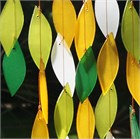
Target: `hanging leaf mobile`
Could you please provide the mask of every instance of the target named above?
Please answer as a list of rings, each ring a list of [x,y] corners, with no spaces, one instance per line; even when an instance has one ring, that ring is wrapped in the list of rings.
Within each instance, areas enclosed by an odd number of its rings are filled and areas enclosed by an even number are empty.
[[[119,60],[117,48],[115,41],[115,39],[117,32],[119,24],[119,19],[120,15],[119,12],[119,8],[116,0],[110,0],[112,1],[106,0],[96,0],[95,3],[95,13],[97,21],[98,24],[102,32],[106,38],[106,39],[99,53],[97,61],[97,68],[98,76],[102,92],[102,94],[99,99],[96,105],[95,111],[96,127],[99,135],[101,139],[103,139],[106,135],[106,139],[107,138],[112,135],[111,132],[111,126],[112,126],[116,116],[117,110],[117,93],[115,88],[114,81],[117,75],[119,67]],[[107,112],[103,111],[107,109]],[[102,116],[104,112],[104,117],[102,117]]]

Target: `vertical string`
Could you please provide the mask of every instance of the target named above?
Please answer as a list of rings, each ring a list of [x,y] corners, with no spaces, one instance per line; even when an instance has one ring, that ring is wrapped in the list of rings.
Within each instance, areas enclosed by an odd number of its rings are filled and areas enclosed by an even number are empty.
[[[107,0],[106,1],[106,6],[105,4],[106,8],[105,7],[106,12],[105,10],[106,18],[105,16],[106,22],[106,34],[107,34],[106,38],[108,38],[109,44],[110,42],[111,44],[110,39],[108,36],[108,9],[107,11],[108,7]],[[109,107],[109,123],[108,123],[110,127],[111,123],[111,109],[110,100],[111,102],[110,94],[112,90],[111,87],[108,93],[109,93],[109,99],[108,97],[109,101],[108,103]],[[111,127],[109,131],[111,132]]]
[[[43,63],[42,59],[42,55],[41,42],[41,4],[40,0],[38,0],[38,5],[39,11],[38,11],[39,25],[39,40],[40,54],[40,64],[39,77],[38,81],[39,83],[39,92],[38,90],[39,104],[38,109],[40,110],[41,109],[41,105],[40,94],[40,78],[41,74],[40,76],[42,69],[42,61]]]
[[[135,38],[134,33],[134,19],[133,6],[133,0],[131,0],[131,4],[132,16],[132,44],[133,54],[134,56],[134,36]],[[134,109],[134,98],[132,96],[132,109]],[[135,74],[135,71],[132,72]],[[133,60],[134,60],[134,59],[133,58]],[[134,79],[134,76],[133,77]]]
[[[86,38],[86,13],[88,10],[88,6],[86,2],[84,1],[86,0],[83,0],[84,8],[84,39],[85,51],[86,53],[86,48],[87,50],[86,45],[87,45]]]
[[[85,0],[83,0],[83,4],[84,4],[84,45],[85,45],[85,53],[87,49],[86,47],[87,46],[87,41],[86,42],[87,34],[86,34],[86,13],[88,11],[88,5],[87,5],[87,2]],[[89,137],[88,138],[90,138],[90,114],[89,114],[89,104],[87,105],[88,107],[87,109],[88,109],[88,135],[89,135]],[[85,100],[85,101],[87,101]],[[87,98],[88,99],[88,98]],[[88,100],[89,101],[89,100]]]
[[[63,37],[62,35],[63,38],[62,39],[63,53],[63,84],[65,87],[65,71],[64,58],[64,38],[65,34],[64,29],[64,0],[62,0],[62,31]]]
[[[38,6],[39,4],[38,8],[39,6],[39,11],[38,16],[39,14],[38,18],[39,16],[39,41],[40,45],[39,43],[40,47],[40,59],[42,59],[42,50],[41,37],[41,4],[40,0],[38,0]],[[41,63],[40,62],[40,64],[41,64]]]
[[[108,14],[107,10],[108,6],[107,4],[107,0],[106,1],[106,33],[108,37]]]
[[[14,20],[15,24],[14,22],[15,28],[14,41],[15,41],[16,41],[17,37],[16,39],[17,32],[17,28],[16,30],[17,26],[17,22],[16,24],[17,19],[16,10],[16,1],[15,0],[13,1],[14,3]],[[15,42],[14,42],[14,43],[15,43]]]

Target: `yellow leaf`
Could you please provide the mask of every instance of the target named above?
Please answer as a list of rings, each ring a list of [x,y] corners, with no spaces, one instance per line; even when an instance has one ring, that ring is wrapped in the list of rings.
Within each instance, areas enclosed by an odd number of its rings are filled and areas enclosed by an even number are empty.
[[[76,27],[75,41],[75,45],[78,58],[81,59],[84,54],[89,47],[91,47],[95,36],[95,32],[96,28],[95,19],[93,11],[92,2],[91,0],[86,0],[83,5],[79,13]]]
[[[140,107],[140,64],[138,64],[138,63],[134,57],[129,53],[127,53],[127,61],[126,70],[126,74],[127,84],[130,91],[130,92],[135,100],[138,104]]]
[[[97,69],[99,80],[101,87],[103,95],[105,95],[111,86],[115,79],[118,71],[119,66],[119,62],[118,53],[116,45],[113,34],[111,33],[110,33],[102,47],[99,53],[97,61]]]
[[[76,20],[76,15],[75,10],[70,0],[55,0],[53,1],[52,14],[53,20],[55,28],[58,34],[59,32],[64,38],[70,49],[74,36],[75,32]]]
[[[80,139],[92,139],[94,135],[95,125],[95,119],[92,107],[88,98],[82,103],[80,102],[78,107],[77,118],[76,122],[78,137]]]
[[[4,49],[5,52],[8,57],[10,53],[15,44],[15,43],[17,40],[21,32],[23,26],[24,18],[24,17],[21,5],[20,0],[7,0],[7,1],[4,7],[0,16],[0,40]]]
[[[45,73],[44,66],[44,64],[41,58],[40,62],[40,66],[39,77],[39,95],[41,104],[42,112],[44,116],[44,118],[46,122],[47,125],[48,123],[48,98],[47,83]]]
[[[41,110],[39,110],[36,116],[32,130],[31,139],[49,139],[49,135],[48,128],[46,124]]]
[[[67,83],[66,85],[62,91],[58,99],[55,107],[54,116],[54,120],[55,128],[57,135],[58,139],[65,139],[68,134],[71,127],[71,126],[73,119],[74,110],[73,109],[73,102],[69,86]]]
[[[110,88],[105,96],[102,93],[99,99],[95,108],[95,112],[96,126],[98,133],[101,139],[105,139],[104,138],[107,134],[114,122],[116,116],[117,110],[117,95],[116,91],[115,86],[116,85],[112,84],[111,88]]]
[[[29,39],[28,37],[29,45],[29,49],[32,57],[34,61],[38,68],[40,67],[40,57],[41,57],[46,68],[46,64],[47,64],[50,52],[52,40],[52,34],[50,26],[47,20],[43,14],[39,12],[39,8],[38,8],[35,6],[33,14],[30,25],[29,32]]]

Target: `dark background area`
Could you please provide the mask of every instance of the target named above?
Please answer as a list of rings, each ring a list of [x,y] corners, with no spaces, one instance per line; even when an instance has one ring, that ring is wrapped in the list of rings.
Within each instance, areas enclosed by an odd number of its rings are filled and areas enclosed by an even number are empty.
[[[25,58],[26,64],[26,74],[25,79],[22,85],[14,97],[11,97],[4,78],[2,68],[1,69],[1,138],[30,138],[33,124],[38,108],[38,69],[34,63],[31,57],[28,46],[28,34],[30,22],[32,16],[33,10],[35,5],[39,5],[37,1],[21,1],[22,6],[24,14],[24,25],[21,33],[18,39]],[[118,50],[120,63],[118,74],[115,80],[115,82],[118,98],[118,109],[116,118],[111,130],[115,138],[130,138],[129,115],[129,106],[131,103],[131,95],[127,87],[126,80],[126,75],[125,71],[126,63],[126,51],[122,42],[120,29],[121,25],[122,14],[124,9],[125,3],[127,1],[118,1],[119,6],[120,10],[120,22],[118,31],[116,39],[116,42]],[[57,79],[53,71],[51,64],[50,59],[49,60],[46,69],[46,76],[48,84],[49,109],[49,126],[48,124],[49,130],[50,138],[56,138],[56,135],[53,121],[55,104],[62,89],[61,85]],[[56,37],[56,33],[53,22],[52,17],[52,1],[41,1],[41,6],[42,12],[46,17],[50,24],[52,31],[53,37],[52,35],[53,39],[52,46],[54,42]],[[99,28],[96,23],[96,30],[95,39],[92,47],[95,55],[96,59],[103,44],[105,39]],[[76,138],[76,115],[79,102],[76,91],[73,98],[74,104],[74,118],[72,126],[69,134],[71,138]],[[89,97],[91,103],[94,109],[101,93],[101,89],[98,80],[92,93]],[[71,1],[74,5],[77,15],[78,15],[80,9],[83,3],[84,2],[80,1]],[[78,59],[76,55],[75,48],[73,42],[71,49],[74,59],[76,67],[78,63]],[[135,102],[135,106],[137,117],[137,121],[139,118],[139,107]],[[138,13],[139,11],[139,2],[134,0],[134,5]],[[1,61],[3,60],[4,52],[1,46]],[[6,1],[1,1],[2,9]],[[95,131],[94,137],[98,137],[97,131]],[[93,2],[93,8],[94,6],[94,0]]]

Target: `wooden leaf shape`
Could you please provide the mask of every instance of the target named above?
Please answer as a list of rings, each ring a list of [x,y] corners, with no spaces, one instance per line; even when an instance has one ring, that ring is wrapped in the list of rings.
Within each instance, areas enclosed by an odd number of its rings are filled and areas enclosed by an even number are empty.
[[[128,87],[132,96],[138,104],[140,107],[140,64],[138,64],[138,63],[133,56],[129,53],[127,53],[127,58],[126,73],[126,78]]]
[[[104,138],[107,134],[107,133],[110,129],[114,122],[116,116],[117,110],[117,97],[116,90],[114,84],[113,84],[105,96],[102,94],[99,99],[96,106],[95,111],[96,128],[101,139],[105,139]]]
[[[4,7],[0,16],[0,40],[4,49],[5,52],[8,57],[9,55],[12,50],[12,49],[14,46],[21,32],[23,26],[24,18],[24,17],[21,4],[20,1],[21,0],[7,0],[7,1]]]
[[[58,139],[65,139],[68,134],[71,127],[71,126],[73,119],[74,110],[73,106],[73,102],[69,86],[67,83],[66,85],[62,91],[56,103],[54,114],[54,122],[55,128],[57,135]]]
[[[55,28],[57,32],[58,33],[59,33],[63,36],[65,40],[68,45],[69,49],[70,48],[75,34],[76,22],[76,13],[74,8],[70,0],[54,0],[53,2],[52,11],[52,15]]]
[[[60,34],[58,34],[53,46],[51,54],[51,60],[52,66],[56,76],[63,87],[64,85],[65,87],[66,83],[69,83],[72,95],[73,97],[75,86],[75,66],[73,57],[70,50],[69,50],[67,45],[65,41]]]
[[[3,71],[6,82],[11,95],[12,96],[16,95],[15,94],[22,84],[24,80],[26,72],[26,66],[24,57],[22,51],[18,42],[18,40],[15,44],[14,49],[13,48],[9,56],[4,55],[3,61],[2,64]]]
[[[99,27],[104,35],[106,37],[109,33],[113,32],[114,37],[116,37],[117,31],[118,31],[119,23],[120,16],[119,7],[117,1],[118,0],[95,0],[95,14],[97,22],[99,26]]]
[[[79,98],[82,103],[89,95],[90,95],[92,91],[95,86],[97,79],[97,75],[96,62],[93,52],[92,47],[89,47],[88,49],[80,61],[77,68],[76,75],[76,91]]]
[[[46,124],[48,124],[48,96],[47,83],[45,73],[45,67],[43,62],[41,58],[40,64],[39,79],[39,95],[41,104],[42,112],[43,113]]]
[[[103,95],[105,95],[111,86],[115,79],[118,71],[119,66],[119,62],[118,53],[115,41],[112,33],[110,33],[108,37],[102,47],[99,53],[97,61],[97,69],[99,80],[101,87]]]
[[[105,139],[115,139],[113,136],[111,132],[108,132]]]
[[[127,0],[124,11],[122,19],[121,32],[123,42],[125,47],[127,51],[131,53],[136,59],[138,61],[140,61],[140,41],[139,37],[140,39],[140,33],[139,35],[140,30],[139,26],[140,24],[140,20],[139,16],[134,7],[131,1],[132,0]]]
[[[93,139],[95,127],[95,120],[94,113],[92,107],[88,98],[82,103],[80,101],[78,108],[76,123],[78,138],[81,139]]]
[[[132,107],[131,105],[129,109],[130,113],[130,124],[131,134],[131,138],[134,139],[140,139],[140,132],[139,125],[138,125],[135,113],[135,111]]]
[[[40,67],[40,57],[42,58],[43,62],[45,65],[46,68],[46,64],[47,64],[50,52],[52,40],[52,34],[50,26],[47,20],[43,14],[39,12],[39,8],[38,8],[35,6],[31,21],[29,31],[29,39],[28,37],[29,45],[29,49],[32,57],[34,61],[38,68]]]
[[[90,0],[85,0],[85,1],[80,11],[78,16],[76,29],[75,40],[75,45],[78,58],[81,59],[84,54],[87,48],[88,49],[91,45],[92,47],[93,39],[94,41],[96,27],[94,14],[93,12],[92,1]]]
[[[31,139],[40,139],[38,138],[43,139],[49,139],[49,135],[48,128],[45,121],[43,114],[41,110],[39,110],[36,116],[33,126],[31,135]]]

